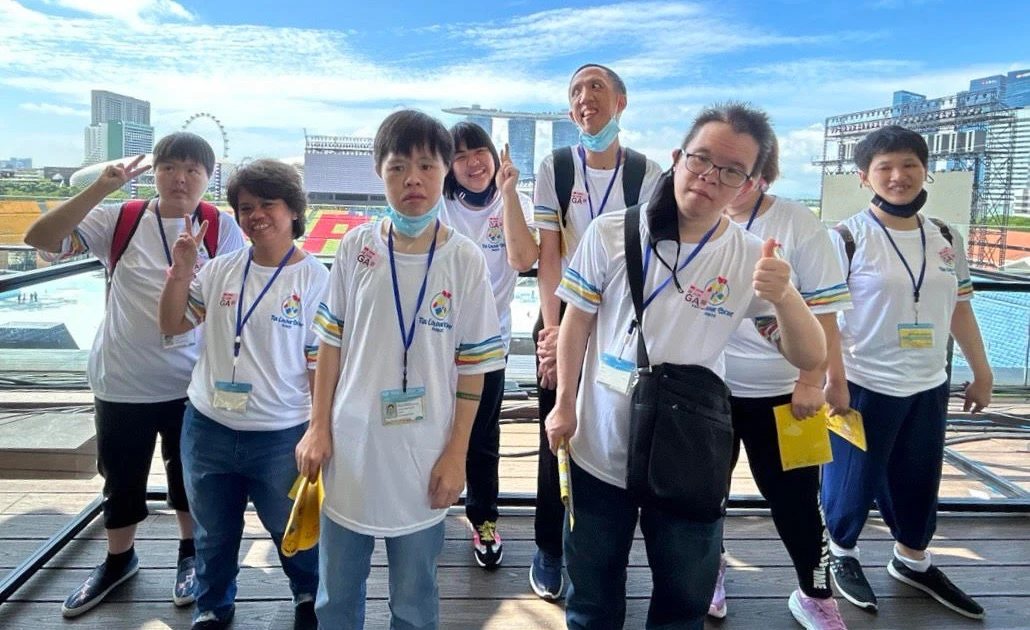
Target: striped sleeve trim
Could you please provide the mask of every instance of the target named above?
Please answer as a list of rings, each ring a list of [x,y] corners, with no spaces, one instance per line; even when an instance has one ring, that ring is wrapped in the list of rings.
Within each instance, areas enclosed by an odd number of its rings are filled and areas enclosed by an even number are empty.
[[[342,344],[343,320],[336,317],[329,309],[325,303],[320,303],[313,322],[313,329],[316,335],[323,341],[337,347]]]
[[[957,294],[960,299],[967,299],[972,297],[973,293],[973,287],[971,279],[968,278],[959,280]]]
[[[455,358],[456,365],[461,366],[473,366],[504,358],[504,346],[502,338],[498,335],[490,338],[482,342],[470,344],[460,344],[456,351]]]
[[[308,370],[314,370],[317,364],[319,345],[305,345],[304,349],[306,362]]]
[[[847,283],[842,283],[831,287],[820,289],[810,292],[803,292],[802,296],[810,309],[821,308],[827,310],[831,310],[824,307],[843,306],[851,302],[851,296]]]
[[[569,302],[574,302],[584,307],[589,312],[595,312],[599,307],[602,293],[573,268],[569,267],[564,274],[558,289],[558,294]]]
[[[61,252],[40,252],[41,257],[48,262],[58,262],[70,257],[83,254],[89,251],[88,245],[77,228],[62,242]]]
[[[560,231],[559,220],[559,214],[558,210],[545,207],[546,206],[535,206],[533,221],[536,228],[551,231]]]
[[[206,319],[206,303],[190,294],[187,301],[187,317],[195,326],[200,324]]]
[[[756,329],[762,337],[771,343],[778,344],[780,340],[780,332],[776,318],[773,316],[763,316],[761,317],[756,317],[753,321]]]

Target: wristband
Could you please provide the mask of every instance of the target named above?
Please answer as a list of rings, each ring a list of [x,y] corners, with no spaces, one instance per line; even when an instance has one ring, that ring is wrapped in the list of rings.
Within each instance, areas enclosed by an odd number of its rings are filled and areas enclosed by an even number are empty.
[[[456,398],[464,400],[477,401],[477,402],[481,400],[481,395],[462,391],[459,390],[454,393]]]

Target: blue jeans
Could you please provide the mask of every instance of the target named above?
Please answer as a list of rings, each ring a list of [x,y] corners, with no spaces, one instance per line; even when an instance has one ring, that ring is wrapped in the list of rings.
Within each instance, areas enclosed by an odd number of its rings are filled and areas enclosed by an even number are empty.
[[[320,546],[319,568],[323,578],[320,583],[315,606],[321,628],[339,630],[363,630],[365,618],[366,583],[369,574],[375,537],[352,532],[322,514],[320,525]],[[439,590],[437,584],[437,561],[444,543],[444,522],[405,536],[385,538],[389,576],[389,606],[391,613],[390,630],[435,630],[439,628]]]
[[[566,619],[569,630],[617,630],[623,628],[626,612],[626,592],[627,566],[638,515],[653,579],[653,587],[646,625],[647,629],[703,630],[705,616],[713,595],[719,567],[723,518],[711,523],[692,522],[653,508],[641,508],[632,501],[627,491],[597,479],[570,461],[571,484],[574,501],[574,528],[570,529],[567,517],[564,532],[564,551],[571,584],[566,599]]]
[[[298,475],[294,453],[295,447],[306,429],[306,424],[278,431],[235,431],[201,414],[191,405],[187,405],[183,425],[181,444],[185,484],[193,518],[196,550],[196,609],[194,618],[205,612],[213,611],[219,618],[225,618],[234,602],[237,590],[236,579],[239,569],[238,557],[244,524],[243,517],[249,496],[262,523],[274,542],[284,571],[288,577],[294,597],[304,594],[315,595],[318,587],[318,548],[300,552],[290,558],[284,557],[279,550],[293,502],[287,495]]]

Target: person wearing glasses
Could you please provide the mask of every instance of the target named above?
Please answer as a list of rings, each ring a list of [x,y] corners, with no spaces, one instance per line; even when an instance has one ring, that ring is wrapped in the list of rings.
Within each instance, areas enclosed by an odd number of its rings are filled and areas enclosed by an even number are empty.
[[[953,611],[976,620],[984,616],[984,608],[953,584],[936,565],[927,549],[935,531],[938,492],[941,477],[949,391],[947,344],[950,332],[974,374],[965,391],[964,410],[976,413],[991,402],[993,377],[970,301],[973,293],[963,239],[954,228],[920,213],[929,195],[922,185],[927,178],[928,146],[922,135],[899,126],[886,126],[871,133],[854,147],[860,182],[874,194],[869,206],[838,225],[832,235],[853,298],[854,310],[844,312],[839,320],[843,353],[831,353],[825,398],[837,410],[850,406],[862,414],[868,450],[862,450],[836,435],[831,435],[833,461],[823,467],[822,502],[830,539],[831,574],[840,594],[860,608],[876,611],[878,601],[863,572],[857,543],[873,499],[896,544],[886,570],[896,580],[923,591]]]
[[[729,339],[744,319],[753,318],[770,341],[776,340],[785,357],[799,369],[814,370],[826,359],[821,326],[791,282],[791,264],[775,256],[775,240],[764,242],[723,216],[723,209],[738,196],[754,190],[773,146],[773,132],[764,113],[741,104],[725,104],[701,111],[680,148],[672,152],[674,164],[640,212],[639,236],[644,260],[643,292],[645,309],[642,323],[630,327],[636,318],[627,278],[625,230],[626,211],[607,213],[589,226],[564,275],[557,293],[569,305],[559,331],[557,404],[545,423],[551,449],[568,439],[574,524],[567,520],[564,546],[571,586],[566,599],[566,620],[570,630],[620,629],[625,622],[626,568],[638,519],[644,538],[654,584],[645,627],[702,630],[719,570],[722,516],[707,523],[656,507],[638,505],[626,489],[631,388],[603,375],[600,367],[635,360],[636,336],[642,333],[652,362],[704,366],[719,375],[721,358]],[[683,475],[693,474],[690,461],[682,460]]]

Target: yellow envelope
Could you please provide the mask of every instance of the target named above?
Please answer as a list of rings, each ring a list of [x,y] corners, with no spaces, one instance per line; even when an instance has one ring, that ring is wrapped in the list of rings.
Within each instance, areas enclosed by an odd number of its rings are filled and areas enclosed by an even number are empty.
[[[864,429],[864,425],[861,414],[857,411],[853,409],[849,409],[843,415],[831,415],[827,417],[827,428],[832,431],[855,446],[863,451],[867,451],[867,444]]]
[[[773,408],[774,410],[782,468],[786,471],[797,468],[820,465],[832,461],[825,406],[814,416],[800,420],[793,416],[790,403]]]
[[[558,446],[557,455],[559,474],[560,497],[569,514],[569,528],[571,532],[574,528],[574,513],[569,465],[569,460],[567,446],[563,439]]]
[[[311,483],[306,477],[299,476],[288,496],[294,499],[294,503],[281,544],[281,550],[284,556],[291,557],[299,551],[310,549],[318,543],[319,535],[319,523],[321,506],[324,496],[324,489],[320,473],[315,483]]]

